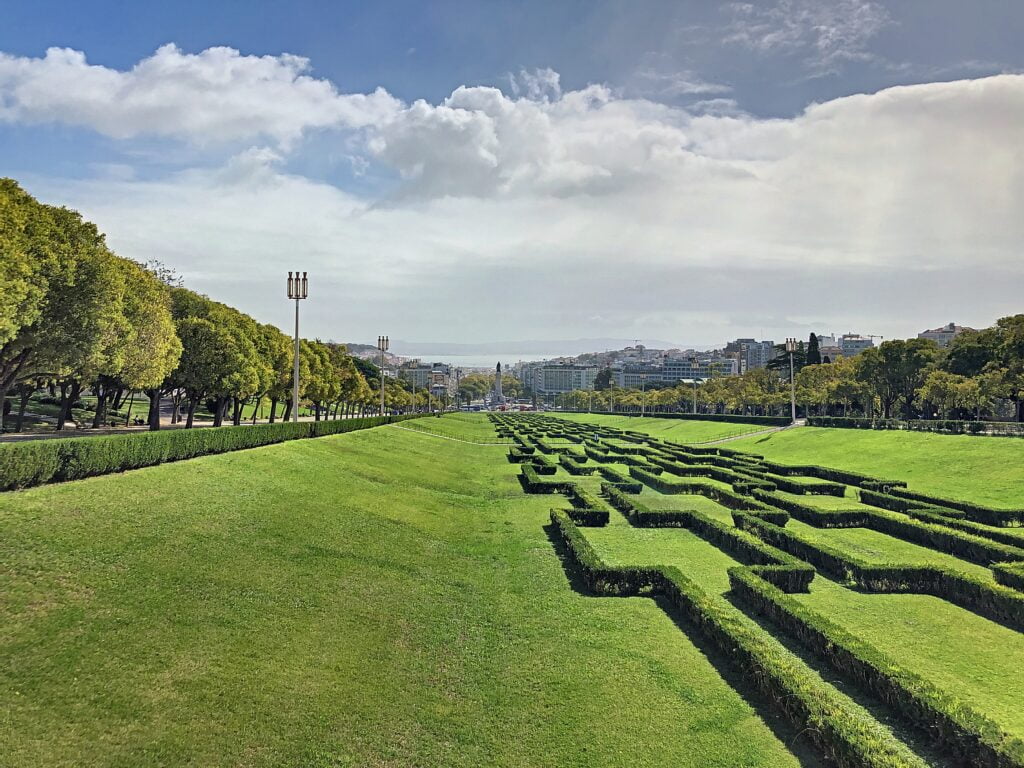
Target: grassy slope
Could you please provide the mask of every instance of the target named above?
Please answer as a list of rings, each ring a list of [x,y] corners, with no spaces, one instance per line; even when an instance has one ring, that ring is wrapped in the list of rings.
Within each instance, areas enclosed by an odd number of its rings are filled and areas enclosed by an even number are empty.
[[[1018,673],[1024,663],[1024,636],[938,598],[922,595],[885,595],[860,593],[818,576],[809,594],[796,597],[878,647],[902,665],[980,709],[1013,734],[1024,735],[1024,678]],[[724,593],[728,587],[726,570],[735,561],[688,531],[632,528],[615,512],[606,529],[584,528],[585,534],[604,557],[618,564],[668,564],[677,566],[711,593]],[[869,529],[817,529],[792,519],[786,526],[824,544],[872,562],[900,562],[943,565],[991,581],[991,570]],[[662,494],[645,487],[639,499],[650,508],[693,508],[724,522],[731,522],[731,513],[716,503],[700,496]],[[822,496],[792,496],[796,500],[829,508],[854,508],[861,506],[851,499]],[[597,481],[582,478],[584,485],[592,485]]]
[[[428,416],[405,423],[402,427],[474,442],[500,442],[492,426],[483,414],[471,413],[449,413],[439,416]],[[512,443],[507,438],[505,442]]]
[[[877,647],[908,669],[920,674],[956,697],[972,705],[1018,737],[1024,737],[1024,645],[1024,635],[937,598],[926,595],[866,594],[843,587],[819,576],[813,581],[810,595],[798,595],[799,599]]]
[[[641,432],[665,439],[686,443],[697,443],[745,434],[765,428],[757,425],[709,421],[690,421],[683,419],[676,419],[652,417],[634,417],[599,414],[550,413],[546,415],[577,422],[584,422],[603,425],[620,429]]]
[[[793,756],[653,601],[585,597],[572,590],[543,528],[552,498],[524,496],[500,448],[482,448],[392,429],[291,443],[0,496],[0,751],[6,764],[229,765],[580,765],[794,765]]]
[[[812,463],[863,472],[888,479],[906,479],[912,489],[1004,508],[1024,507],[1024,439],[844,429],[801,428],[765,435],[745,438],[729,443],[728,447],[762,454],[771,459],[786,463]]]

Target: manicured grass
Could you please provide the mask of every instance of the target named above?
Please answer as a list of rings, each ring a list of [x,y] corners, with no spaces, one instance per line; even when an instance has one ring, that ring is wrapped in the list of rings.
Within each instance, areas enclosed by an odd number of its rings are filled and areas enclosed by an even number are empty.
[[[552,497],[525,495],[500,451],[390,428],[380,428],[334,437],[287,443],[0,496],[0,762],[11,765],[498,766],[565,765],[796,766],[787,747],[652,600],[587,597],[572,589],[544,529]]]
[[[861,472],[887,479],[906,480],[913,489],[945,497],[966,500],[999,508],[1024,508],[1024,439],[931,434],[926,433],[815,428],[805,427],[764,435],[746,438],[729,443],[728,447],[760,454],[782,463],[799,464],[816,464]]]
[[[681,419],[650,417],[633,417],[603,414],[585,414],[552,412],[544,415],[572,421],[588,423],[645,433],[660,438],[685,443],[696,443],[730,437],[764,429],[764,426],[710,421],[692,421]]]
[[[865,528],[845,528],[827,529],[817,528],[792,519],[786,524],[787,528],[814,542],[830,547],[850,556],[875,564],[889,564],[893,563],[943,566],[992,582],[993,577],[990,569],[920,545],[897,538],[881,532]]]
[[[868,594],[849,589],[819,576],[812,582],[810,593],[796,597],[875,646],[906,668],[923,676],[941,688],[975,707],[1013,734],[1024,737],[1024,639],[1024,635],[940,599],[928,595]]]
[[[404,423],[402,427],[467,441],[488,443],[502,442],[495,433],[493,426],[483,413],[448,413],[440,416],[427,416]],[[503,440],[507,443],[512,443],[507,439]]]

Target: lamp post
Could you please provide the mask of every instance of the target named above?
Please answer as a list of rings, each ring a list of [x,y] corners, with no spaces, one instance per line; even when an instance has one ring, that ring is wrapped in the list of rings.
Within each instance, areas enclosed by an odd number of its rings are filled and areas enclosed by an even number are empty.
[[[693,400],[692,411],[693,415],[697,415],[697,374],[699,361],[696,356],[688,358],[691,366],[691,375],[693,387]]]
[[[307,273],[303,271],[301,279],[297,270],[293,275],[292,271],[288,273],[287,288],[288,299],[295,299],[295,323],[294,346],[293,377],[293,421],[298,422],[299,400],[300,339],[299,334],[299,301],[308,298],[308,282]]]
[[[389,348],[389,336],[379,336],[378,339],[377,347],[381,354],[380,357],[380,415],[385,416],[385,391],[384,387],[385,371],[384,367],[385,363],[385,353]]]
[[[645,382],[646,378],[642,369],[641,368],[639,375],[640,375],[641,391],[641,408],[640,413],[641,419],[645,414]]]
[[[794,424],[796,421],[795,384],[794,363],[794,354],[797,348],[797,340],[794,338],[787,338],[785,344],[785,348],[789,355],[790,363],[791,402],[791,419]]]

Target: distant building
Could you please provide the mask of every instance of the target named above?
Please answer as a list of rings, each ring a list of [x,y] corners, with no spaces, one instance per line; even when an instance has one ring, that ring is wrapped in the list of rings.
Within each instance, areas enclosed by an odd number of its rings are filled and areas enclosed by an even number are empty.
[[[673,384],[682,381],[701,380],[738,375],[740,364],[737,359],[729,357],[711,357],[697,358],[694,363],[688,355],[680,357],[667,357],[664,361],[661,371],[661,380],[665,383]]]
[[[957,325],[953,323],[949,323],[944,326],[934,329],[926,330],[918,334],[918,338],[934,340],[941,347],[948,347],[956,336],[965,331],[972,331],[975,329]]]
[[[758,341],[750,337],[749,339],[738,339],[726,345],[726,351],[735,355],[739,365],[739,372],[744,373],[750,370],[764,368],[775,355],[774,342],[770,340]]]
[[[662,382],[662,367],[647,363],[635,363],[613,367],[613,378],[617,386],[626,388],[639,389],[652,382]]]
[[[839,347],[843,357],[851,357],[875,346],[872,337],[856,334],[844,334],[839,340]]]
[[[546,363],[533,366],[524,366],[523,371],[530,384],[524,380],[524,385],[528,386],[538,395],[548,395],[574,391],[593,389],[596,377],[599,369],[596,365],[581,365],[570,363]]]
[[[415,360],[401,365],[398,369],[398,378],[407,382],[416,389],[424,389],[429,387],[432,393],[436,395],[442,395],[451,389],[452,381],[452,370],[450,365],[439,362],[430,364]]]

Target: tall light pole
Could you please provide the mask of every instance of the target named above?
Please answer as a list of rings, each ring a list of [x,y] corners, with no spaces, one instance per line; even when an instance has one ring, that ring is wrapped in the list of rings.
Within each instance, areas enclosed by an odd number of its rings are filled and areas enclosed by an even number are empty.
[[[797,340],[794,338],[787,338],[785,344],[785,350],[789,353],[790,367],[791,399],[791,419],[794,424],[796,421],[795,384],[794,361],[794,354],[797,348]]]
[[[697,374],[699,361],[696,356],[688,358],[691,366],[691,375],[693,387],[693,401],[692,412],[695,416],[697,413]]]
[[[380,353],[380,415],[384,416],[385,412],[385,391],[384,387],[385,373],[385,353],[389,348],[389,336],[379,336],[377,346]]]
[[[293,379],[293,421],[298,423],[299,397],[300,342],[299,329],[299,301],[308,298],[308,282],[307,273],[303,271],[301,279],[297,270],[293,275],[292,271],[288,273],[287,290],[288,299],[295,299],[295,323],[294,346]]]

